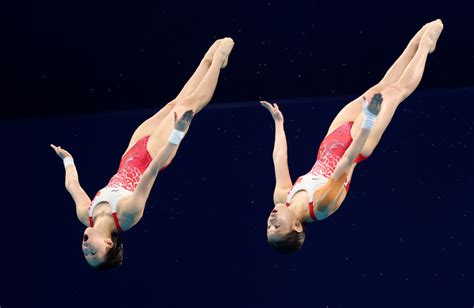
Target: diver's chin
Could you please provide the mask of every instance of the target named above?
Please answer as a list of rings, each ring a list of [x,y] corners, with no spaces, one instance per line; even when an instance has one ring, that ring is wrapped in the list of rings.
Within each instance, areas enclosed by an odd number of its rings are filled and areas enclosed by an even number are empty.
[[[286,204],[282,203],[278,203],[278,205],[277,203],[272,211],[273,214],[275,210],[276,212],[282,209],[286,209],[286,207],[287,209]]]
[[[103,233],[99,230],[96,229],[92,227],[88,227],[84,232],[84,236],[86,236],[86,235],[90,238],[96,236],[103,236]]]
[[[84,232],[84,235],[87,235],[85,234],[89,235],[94,232],[94,228],[90,227],[87,227]]]

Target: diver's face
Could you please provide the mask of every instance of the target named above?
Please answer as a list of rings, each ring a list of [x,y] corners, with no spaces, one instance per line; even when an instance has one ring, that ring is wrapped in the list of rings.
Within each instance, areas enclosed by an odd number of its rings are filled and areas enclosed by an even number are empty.
[[[267,236],[276,239],[281,236],[285,235],[292,231],[295,224],[296,218],[294,214],[287,208],[285,204],[277,204],[272,211],[269,216],[267,222]]]
[[[110,238],[104,236],[100,231],[90,227],[85,230],[83,237],[82,248],[83,253],[86,260],[91,266],[96,267],[105,261],[105,258],[108,251],[113,245],[113,243]]]

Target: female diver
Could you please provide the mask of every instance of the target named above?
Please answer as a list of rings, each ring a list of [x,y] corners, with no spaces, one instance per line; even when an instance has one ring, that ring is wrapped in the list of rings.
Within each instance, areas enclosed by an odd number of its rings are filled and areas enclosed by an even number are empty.
[[[298,251],[303,245],[305,238],[304,224],[322,220],[333,214],[341,205],[347,195],[353,171],[356,165],[370,156],[377,145],[400,103],[410,95],[420,83],[428,54],[433,52],[443,27],[443,23],[439,19],[425,25],[411,40],[406,48],[379,83],[368,90],[361,96],[348,104],[337,114],[320,146],[315,164],[307,174],[302,176],[292,185],[287,160],[287,146],[282,114],[277,105],[262,101],[262,106],[269,110],[275,122],[275,140],[273,154],[276,182],[273,196],[274,206],[267,221],[267,235],[268,243],[279,252],[288,253]],[[369,103],[365,98],[371,98]]]
[[[82,248],[86,260],[91,266],[101,270],[121,265],[123,261],[123,247],[118,235],[121,231],[127,231],[139,222],[143,214],[146,202],[159,171],[169,165],[176,153],[181,140],[188,129],[194,115],[202,109],[210,102],[216,87],[221,68],[225,68],[234,43],[231,38],[225,38],[216,41],[209,49],[196,70],[175,99],[167,104],[158,112],[139,126],[134,133],[127,149],[122,157],[118,171],[110,180],[107,185],[97,193],[92,201],[80,185],[76,168],[71,154],[60,147],[50,145],[64,162],[65,170],[65,187],[71,195],[76,205],[76,213],[79,220],[87,227],[83,235]]]

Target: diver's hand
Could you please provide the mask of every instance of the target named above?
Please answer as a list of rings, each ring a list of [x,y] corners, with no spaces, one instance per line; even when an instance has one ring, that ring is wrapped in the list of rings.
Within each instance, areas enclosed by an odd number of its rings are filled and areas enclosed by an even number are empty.
[[[381,109],[381,105],[383,101],[383,98],[381,93],[376,93],[376,95],[375,93],[370,101],[369,101],[364,97],[363,96],[364,104],[363,109],[365,109],[371,113],[376,116],[378,115]]]
[[[175,129],[182,132],[186,132],[190,125],[193,118],[194,114],[192,110],[188,110],[184,112],[178,120],[176,112],[174,114],[174,118],[175,122],[174,127]]]
[[[51,146],[58,156],[62,159],[64,159],[66,157],[72,157],[72,155],[67,151],[63,149],[59,146],[56,146],[52,144],[49,146]]]
[[[284,120],[284,119],[283,115],[279,109],[278,105],[275,103],[272,104],[266,101],[260,101],[261,105],[267,109],[271,114],[275,122],[283,122]]]

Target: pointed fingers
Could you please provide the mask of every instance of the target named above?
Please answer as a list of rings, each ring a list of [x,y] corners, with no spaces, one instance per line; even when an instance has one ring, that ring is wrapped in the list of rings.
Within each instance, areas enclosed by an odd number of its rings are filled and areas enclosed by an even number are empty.
[[[269,110],[273,109],[272,108],[271,104],[265,101],[262,101],[260,102],[262,106]]]

